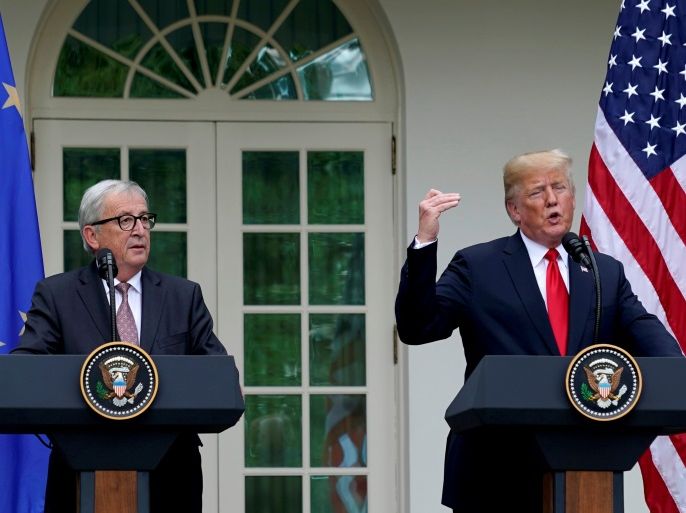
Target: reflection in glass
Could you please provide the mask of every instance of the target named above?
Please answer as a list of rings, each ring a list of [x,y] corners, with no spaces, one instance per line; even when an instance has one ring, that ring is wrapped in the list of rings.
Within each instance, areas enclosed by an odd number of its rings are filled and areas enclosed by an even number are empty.
[[[151,234],[151,249],[148,263],[149,267],[157,271],[177,276],[183,277],[187,277],[187,233],[183,232],[166,232],[157,230]]]
[[[308,165],[308,223],[313,224],[364,224],[364,154],[360,151],[311,151],[307,153]]]
[[[238,18],[245,20],[267,32],[274,22],[291,0],[264,0],[256,1],[242,0],[239,5],[238,14]]]
[[[234,31],[227,57],[226,68],[223,76],[222,83],[227,84],[249,55],[260,40],[256,35],[241,28],[236,27]]]
[[[302,513],[302,478],[298,476],[245,476],[245,513]]]
[[[300,467],[302,463],[302,443],[301,439],[302,399],[300,395],[245,395],[245,467]]]
[[[227,25],[222,23],[201,23],[200,27],[206,54],[211,79],[213,83],[216,78],[226,35]],[[208,87],[213,85],[208,83]],[[224,6],[227,3],[223,2]]]
[[[298,233],[243,233],[243,261],[244,305],[261,305],[272,304],[277,305],[300,304],[300,250]]]
[[[136,73],[132,82],[129,94],[130,98],[155,98],[178,99],[184,98],[186,97],[177,92],[166,87],[159,82],[148,77],[140,73]]]
[[[244,151],[242,155],[243,224],[296,224],[300,223],[299,182],[299,153],[295,151],[286,152],[270,151]]]
[[[166,35],[168,41],[174,49],[179,57],[186,67],[193,75],[200,84],[204,84],[204,80],[199,57],[196,47],[192,30],[190,26],[184,26]],[[213,84],[205,84],[206,88]]]
[[[335,394],[331,395],[310,395],[310,462],[313,467],[366,467],[367,459],[366,395],[362,394]]]
[[[310,477],[311,495],[311,511],[318,513],[367,513],[367,477],[362,475],[328,476],[320,475]]]
[[[187,0],[164,0],[163,2],[159,0],[137,0],[146,13],[152,20],[158,29],[162,29],[175,22],[188,17],[189,15]]]
[[[64,271],[70,271],[90,264],[93,259],[93,255],[85,251],[83,245],[81,236],[79,230],[64,230],[63,235]]]
[[[324,100],[369,101],[374,98],[365,55],[362,51],[358,39],[353,39],[297,69],[305,100]]]
[[[301,382],[301,319],[299,314],[244,314],[244,349],[245,359],[244,378],[246,386],[299,386]]]
[[[79,32],[124,56],[130,59],[134,59],[138,51],[152,35],[147,26],[131,6],[127,0],[90,0],[74,24],[74,29]],[[117,23],[111,23],[114,19]]]
[[[309,303],[315,305],[335,304],[340,305],[363,305],[365,300],[364,233],[311,233],[308,240],[309,260]]]
[[[293,100],[297,99],[297,94],[292,76],[287,74],[241,97],[241,99],[274,100]]]
[[[90,46],[85,44],[71,36],[67,36],[59,57],[56,69],[53,90],[53,95],[59,97],[122,97],[126,78],[129,67],[107,56]]]
[[[324,2],[320,0],[301,0],[281,26],[274,36],[294,62],[320,49],[353,32],[352,28],[333,2]]]
[[[104,179],[120,179],[120,148],[63,148],[63,221],[77,221],[79,208],[82,196],[87,188]]]
[[[184,88],[189,92],[196,93],[195,89],[188,80],[176,63],[159,42],[145,55],[141,63],[143,66],[174,83]]]
[[[310,354],[310,386],[364,386],[366,381],[365,377],[366,373],[365,314],[311,314],[309,330]]]
[[[255,59],[250,64],[231,91],[231,94],[234,94],[254,83],[283,68],[286,66],[286,60],[282,54],[275,48],[270,45],[266,45],[259,50]]]
[[[130,179],[138,183],[148,194],[149,210],[156,213],[158,223],[185,223],[187,219],[186,174],[186,149],[165,149],[158,148],[154,149],[130,149],[129,154]]]

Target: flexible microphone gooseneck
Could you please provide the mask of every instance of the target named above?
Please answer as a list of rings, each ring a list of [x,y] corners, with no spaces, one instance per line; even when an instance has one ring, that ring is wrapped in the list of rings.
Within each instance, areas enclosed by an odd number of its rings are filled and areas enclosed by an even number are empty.
[[[116,307],[115,296],[114,279],[118,273],[118,269],[114,258],[112,252],[109,248],[102,248],[96,252],[96,263],[99,276],[107,282],[109,290],[110,302],[111,328],[111,341],[116,341],[117,337],[116,316]]]
[[[569,232],[563,237],[562,242],[563,246],[574,261],[586,268],[590,268],[593,274],[595,291],[595,320],[594,327],[593,344],[598,344],[601,315],[601,287],[599,273],[596,261],[589,241],[587,237],[583,235],[583,243],[575,233]]]

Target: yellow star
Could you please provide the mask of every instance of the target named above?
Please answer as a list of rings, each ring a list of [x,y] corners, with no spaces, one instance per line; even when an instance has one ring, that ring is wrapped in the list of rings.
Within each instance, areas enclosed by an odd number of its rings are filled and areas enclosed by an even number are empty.
[[[18,94],[16,87],[10,85],[4,82],[2,83],[8,95],[7,99],[1,108],[4,109],[9,108],[14,106],[18,111],[20,116],[22,115],[21,110],[21,106]]]

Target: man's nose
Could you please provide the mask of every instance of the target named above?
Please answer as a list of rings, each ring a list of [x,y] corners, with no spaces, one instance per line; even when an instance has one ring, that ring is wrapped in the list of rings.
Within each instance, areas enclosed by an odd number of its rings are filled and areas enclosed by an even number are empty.
[[[144,234],[145,230],[145,229],[141,220],[137,218],[135,218],[134,223],[135,223],[133,228],[131,232],[137,234],[135,235],[140,235]]]
[[[546,205],[548,206],[552,206],[557,204],[558,203],[557,199],[557,195],[552,187],[548,187],[545,189],[545,193]]]

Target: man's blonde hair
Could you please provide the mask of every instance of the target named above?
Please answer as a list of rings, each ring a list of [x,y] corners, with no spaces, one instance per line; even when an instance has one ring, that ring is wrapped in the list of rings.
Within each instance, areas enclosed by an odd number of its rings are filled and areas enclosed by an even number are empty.
[[[565,173],[573,192],[574,192],[574,186],[571,172],[572,158],[559,149],[541,151],[530,152],[515,156],[506,163],[503,170],[503,178],[505,197],[505,203],[513,199],[517,187],[526,173],[535,170],[559,170]]]

